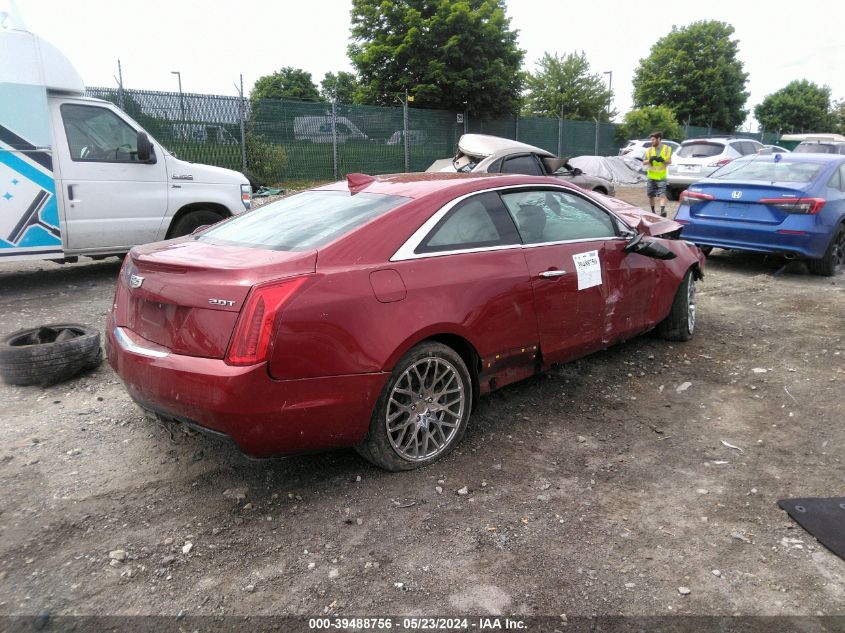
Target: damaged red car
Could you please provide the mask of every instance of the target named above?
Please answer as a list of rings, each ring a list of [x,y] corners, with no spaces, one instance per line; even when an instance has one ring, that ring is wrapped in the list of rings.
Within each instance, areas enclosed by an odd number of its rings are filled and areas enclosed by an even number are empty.
[[[347,180],[296,194],[179,239],[134,248],[124,262],[107,325],[107,356],[134,400],[149,412],[233,439],[244,452],[258,458],[351,445],[372,463],[390,470],[406,470],[431,463],[447,454],[461,440],[480,395],[655,328],[669,340],[688,340],[696,329],[695,282],[701,278],[705,259],[694,245],[678,238],[681,226],[615,199],[591,194],[552,177],[514,175],[412,174],[373,177],[354,173]]]

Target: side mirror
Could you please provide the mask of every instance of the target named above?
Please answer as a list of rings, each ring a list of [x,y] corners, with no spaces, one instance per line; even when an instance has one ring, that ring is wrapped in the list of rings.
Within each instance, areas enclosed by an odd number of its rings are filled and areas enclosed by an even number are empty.
[[[656,259],[667,260],[673,259],[678,256],[667,247],[655,240],[645,239],[643,233],[639,233],[629,241],[624,248],[625,253],[635,253]]]
[[[140,130],[137,134],[137,157],[139,162],[150,163],[155,162],[155,157],[153,151],[153,146],[146,133]]]

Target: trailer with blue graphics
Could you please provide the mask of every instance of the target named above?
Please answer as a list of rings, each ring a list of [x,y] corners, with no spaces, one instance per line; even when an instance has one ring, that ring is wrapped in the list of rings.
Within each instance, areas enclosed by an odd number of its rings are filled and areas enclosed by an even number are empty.
[[[251,191],[247,177],[235,171],[178,160],[113,103],[86,97],[83,81],[66,57],[52,45],[27,30],[18,16],[0,9],[0,207],[0,262],[25,259],[73,261],[81,255],[96,257],[125,254],[133,245],[186,235],[199,227],[245,211],[250,207]]]

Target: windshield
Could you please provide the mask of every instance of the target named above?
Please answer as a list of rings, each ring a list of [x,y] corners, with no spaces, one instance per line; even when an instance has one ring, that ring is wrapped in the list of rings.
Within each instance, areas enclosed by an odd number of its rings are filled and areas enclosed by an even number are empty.
[[[724,150],[724,145],[720,143],[710,142],[696,142],[682,145],[678,152],[678,157],[687,158],[702,158],[715,156],[721,154]]]
[[[806,183],[812,181],[823,167],[820,163],[776,161],[762,162],[754,159],[750,160],[737,160],[721,168],[708,177],[712,179],[727,180],[758,181],[763,182],[787,182]]]
[[[309,191],[290,196],[234,218],[209,229],[196,236],[198,241],[283,251],[302,251],[318,248],[343,235],[370,220],[408,201],[406,197],[362,193],[353,194],[342,191]]]

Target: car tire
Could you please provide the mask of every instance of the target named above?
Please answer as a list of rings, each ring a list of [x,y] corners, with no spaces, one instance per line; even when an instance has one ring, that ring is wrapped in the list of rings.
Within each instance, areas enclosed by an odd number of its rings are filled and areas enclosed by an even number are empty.
[[[658,324],[656,331],[662,338],[672,341],[687,341],[691,339],[695,331],[696,319],[695,290],[695,282],[693,271],[688,270],[676,293],[668,316]]]
[[[215,224],[225,218],[215,211],[207,209],[199,209],[187,213],[176,221],[172,225],[168,234],[168,239],[180,237],[193,233],[196,229],[205,225]]]
[[[671,201],[675,202],[679,200],[681,190],[671,187],[667,187],[666,191],[667,199]]]
[[[451,348],[439,343],[427,342],[415,346],[399,360],[381,394],[373,411],[367,436],[362,444],[355,447],[356,451],[368,461],[389,471],[407,471],[433,463],[448,454],[461,439],[465,432],[472,408],[473,391],[470,374],[462,358]]]
[[[845,264],[845,225],[840,225],[834,234],[830,244],[823,258],[819,259],[812,259],[807,261],[807,265],[810,272],[816,275],[827,276],[833,276],[842,271]]]
[[[714,247],[710,246],[697,245],[700,251],[707,257],[709,257]]]
[[[0,340],[0,376],[9,384],[22,386],[29,385],[51,385],[68,379],[83,371],[97,367],[102,361],[99,332],[95,329],[79,324],[54,324],[21,330],[7,336]]]

